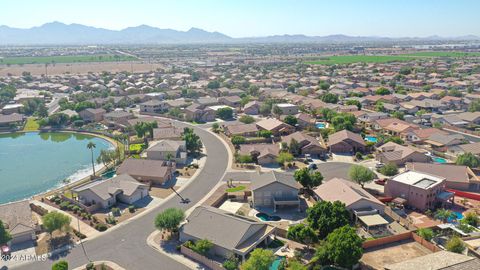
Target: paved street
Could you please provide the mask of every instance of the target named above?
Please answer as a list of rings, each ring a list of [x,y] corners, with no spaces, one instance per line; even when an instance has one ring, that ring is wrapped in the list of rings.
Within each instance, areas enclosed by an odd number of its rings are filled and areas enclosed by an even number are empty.
[[[91,260],[107,260],[115,262],[125,269],[139,270],[152,269],[166,269],[170,270],[185,269],[189,269],[170,258],[159,253],[147,245],[146,239],[155,229],[153,223],[155,216],[161,211],[170,207],[176,207],[186,209],[190,208],[210,191],[222,178],[227,168],[229,158],[227,150],[222,142],[215,136],[208,132],[197,127],[195,131],[201,138],[207,152],[207,159],[204,167],[194,181],[183,189],[180,193],[183,197],[190,199],[190,204],[182,204],[179,198],[175,196],[161,205],[154,211],[150,212],[143,216],[113,230],[91,240],[88,240],[85,244],[86,251]],[[80,246],[78,246],[68,253],[65,258],[69,263],[71,268],[80,266],[88,262]],[[35,269],[33,270],[51,269],[52,261],[45,262],[37,262],[16,267],[15,269]]]

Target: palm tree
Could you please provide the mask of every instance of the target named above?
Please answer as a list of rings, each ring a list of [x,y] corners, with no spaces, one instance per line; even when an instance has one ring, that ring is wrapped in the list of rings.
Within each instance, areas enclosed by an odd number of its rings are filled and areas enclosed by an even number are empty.
[[[438,209],[435,213],[434,217],[437,219],[438,219],[445,223],[450,219],[456,218],[456,216],[451,210],[443,209]]]
[[[94,160],[93,149],[96,148],[96,144],[90,141],[87,145],[87,148],[90,149],[91,153],[91,159],[93,171],[93,177],[95,177],[95,168],[94,164],[95,164]]]

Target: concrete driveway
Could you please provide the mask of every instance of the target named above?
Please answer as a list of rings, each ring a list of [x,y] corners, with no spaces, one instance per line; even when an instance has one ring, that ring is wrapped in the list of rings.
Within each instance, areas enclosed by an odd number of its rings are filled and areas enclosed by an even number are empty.
[[[0,265],[5,266],[8,268],[23,264],[27,262],[36,260],[37,256],[35,251],[35,247],[33,241],[28,241],[30,242],[27,242],[11,246],[12,255],[10,260],[6,261],[0,261]]]

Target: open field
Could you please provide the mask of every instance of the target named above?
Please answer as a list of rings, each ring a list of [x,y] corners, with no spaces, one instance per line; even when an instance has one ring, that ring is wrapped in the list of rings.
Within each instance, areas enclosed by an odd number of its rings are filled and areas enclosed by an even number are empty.
[[[398,55],[343,55],[329,56],[321,57],[315,60],[307,61],[306,64],[329,65],[340,64],[363,63],[385,63],[403,61],[410,61],[427,57],[449,57],[453,58],[470,57],[480,57],[480,52],[447,52],[433,51],[431,52],[423,52],[413,53]]]
[[[405,56],[420,57],[469,57],[480,57],[480,52],[451,52],[443,51],[445,52],[435,51],[437,52],[434,51],[430,52],[422,52],[406,54]]]
[[[0,64],[0,76],[6,76],[10,74],[12,75],[19,76],[24,72],[29,72],[33,75],[44,75],[47,68],[48,75],[59,75],[67,73],[74,74],[86,74],[90,72],[101,72],[106,71],[114,73],[126,71],[126,72],[139,73],[154,71],[158,69],[164,68],[164,65],[160,63],[149,63],[138,61],[131,62],[124,61],[122,62],[95,62],[59,63],[51,64],[46,68],[44,64],[36,64],[14,65],[9,66]]]
[[[330,56],[322,57],[316,60],[306,62],[306,64],[329,65],[340,64],[363,63],[384,63],[402,61],[408,61],[415,60],[415,57],[406,56],[402,56],[376,55],[339,55],[337,56]]]
[[[132,56],[122,55],[80,55],[76,56],[57,56],[35,57],[12,57],[0,58],[0,64],[9,65],[37,64],[66,63],[92,62],[106,62],[129,61],[134,61],[139,59]]]

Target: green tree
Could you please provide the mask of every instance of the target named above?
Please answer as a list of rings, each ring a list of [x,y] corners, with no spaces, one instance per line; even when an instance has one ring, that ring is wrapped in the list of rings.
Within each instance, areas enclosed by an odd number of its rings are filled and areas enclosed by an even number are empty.
[[[299,156],[301,153],[301,149],[300,145],[297,140],[296,141],[293,137],[290,141],[288,148],[290,153],[295,156]]]
[[[313,171],[313,173],[310,169],[306,168],[301,168],[303,169],[297,170],[295,171],[294,176],[295,180],[301,184],[304,188],[308,189],[312,189],[322,184],[323,178],[322,174],[318,171]]]
[[[238,135],[234,136],[231,139],[232,144],[236,146],[241,145],[239,144],[244,144],[246,142],[246,138],[242,136]]]
[[[320,99],[324,102],[326,103],[330,103],[334,104],[338,103],[338,96],[336,94],[330,93],[326,93],[322,95]]]
[[[328,90],[330,88],[330,84],[329,84],[326,82],[320,82],[319,87],[320,85],[320,89],[324,90]]]
[[[396,111],[392,113],[392,117],[402,120],[404,120],[404,113],[400,111]]]
[[[386,89],[388,88],[381,87],[379,88],[375,91],[376,96],[377,95],[386,95],[390,94],[390,90]]]
[[[187,151],[191,153],[198,153],[201,149],[203,146],[199,136],[195,134],[192,128],[184,128],[184,131],[182,135],[182,139],[185,140],[186,146]]]
[[[283,111],[276,105],[274,106],[273,107],[272,112],[273,114],[278,116],[282,115]]]
[[[155,226],[158,230],[166,230],[172,233],[177,232],[180,224],[185,218],[185,216],[184,211],[178,208],[168,208],[162,212],[157,215],[154,222]]]
[[[69,229],[69,225],[71,221],[70,217],[61,213],[54,211],[46,214],[42,217],[43,227],[51,236],[53,232],[57,230],[63,231],[67,231]]]
[[[334,115],[331,119],[331,123],[333,126],[335,131],[347,130],[352,131],[356,122],[356,118],[354,115],[346,113],[340,113],[338,114],[334,114]]]
[[[272,131],[266,130],[261,130],[258,132],[258,136],[265,138],[269,138],[273,135]]]
[[[87,145],[87,147],[91,152],[91,158],[93,173],[93,177],[95,177],[95,168],[94,155],[93,151],[96,147],[96,144],[94,142],[90,141]]]
[[[336,229],[327,236],[325,243],[318,248],[316,253],[315,260],[322,265],[331,263],[338,266],[350,269],[354,265],[358,263],[363,254],[362,240],[356,233],[355,229],[352,227],[347,225]]]
[[[349,177],[355,182],[359,184],[363,187],[365,183],[371,182],[376,177],[375,173],[371,170],[363,166],[354,164],[350,167],[349,172]]]
[[[266,116],[270,114],[272,110],[272,105],[268,103],[262,103],[259,108],[259,113],[264,116]]]
[[[232,119],[233,115],[233,111],[232,108],[228,107],[224,107],[217,110],[217,115],[220,119],[225,120],[227,120]]]
[[[318,241],[318,237],[315,231],[309,226],[305,224],[299,223],[300,224],[293,225],[288,228],[287,234],[287,238],[307,245],[308,246]]]
[[[391,136],[387,137],[382,137],[382,139],[383,143],[392,142],[402,145],[404,144],[404,142],[400,137],[396,136]]]
[[[292,126],[295,126],[297,123],[297,119],[296,117],[292,115],[289,115],[284,118],[284,122]]]
[[[238,155],[237,158],[237,162],[240,163],[253,163],[253,159],[251,155]]]
[[[6,229],[3,222],[0,219],[0,245],[7,244],[5,243],[9,242],[12,238],[10,234]]]
[[[471,112],[476,112],[480,111],[480,100],[474,100],[469,104],[468,109],[468,111]]]
[[[307,221],[312,228],[317,231],[320,238],[325,238],[328,234],[332,232],[336,229],[349,224],[350,222],[350,215],[345,205],[339,201],[332,202],[326,201],[321,201],[314,204],[314,206],[307,209]]]
[[[300,262],[299,261],[290,259],[289,261],[288,259],[288,264],[286,270],[307,270],[308,268]]]
[[[378,171],[382,174],[386,176],[393,176],[397,174],[398,172],[398,168],[396,164],[392,163],[388,163],[384,165],[386,166],[381,167]]]
[[[362,106],[359,100],[355,100],[351,99],[352,100],[347,100],[346,103],[346,105],[356,105],[359,110],[361,110]]]
[[[210,89],[216,89],[220,88],[220,82],[216,80],[212,81],[211,81],[207,84],[207,88]]]
[[[446,249],[451,252],[462,254],[466,247],[463,241],[457,236],[453,236],[447,243],[446,245]]]
[[[480,164],[480,160],[472,153],[471,152],[467,152],[467,153],[462,154],[457,157],[456,164],[459,165],[467,166],[471,168],[475,168],[479,167]]]
[[[428,241],[429,241],[434,238],[434,233],[432,229],[428,228],[420,228],[417,232],[418,235],[424,239]]]
[[[220,131],[220,127],[218,123],[213,123],[212,126],[212,131],[216,133],[218,133]]]
[[[383,102],[377,102],[375,105],[375,111],[380,112],[385,112],[385,108],[383,104]]]
[[[277,158],[277,162],[283,166],[285,166],[285,163],[293,161],[293,155],[287,152],[281,152]]]
[[[52,265],[52,270],[68,270],[68,268],[69,266],[67,261],[61,260],[57,262]]]
[[[450,219],[452,219],[456,217],[454,213],[450,210],[444,209],[439,209],[435,212],[434,217],[439,220],[440,220],[445,223]]]
[[[261,249],[262,248],[257,248],[251,252],[249,257],[240,267],[241,270],[268,270],[275,259],[275,256],[271,250]]]
[[[239,121],[245,124],[250,124],[255,122],[255,120],[252,116],[246,115],[242,115],[239,119]]]
[[[207,255],[210,250],[213,246],[213,243],[210,241],[206,239],[196,240],[194,247],[193,245],[193,250],[197,253],[205,256],[206,255]]]
[[[476,214],[472,212],[468,212],[462,220],[467,224],[472,226],[477,227],[480,225],[480,219],[477,214]]]

